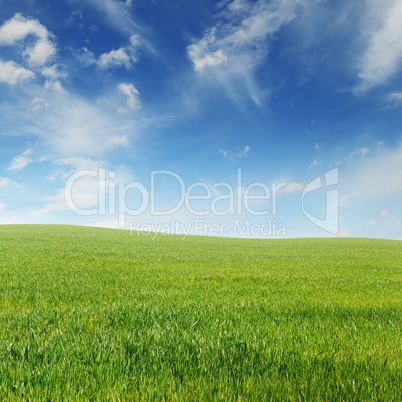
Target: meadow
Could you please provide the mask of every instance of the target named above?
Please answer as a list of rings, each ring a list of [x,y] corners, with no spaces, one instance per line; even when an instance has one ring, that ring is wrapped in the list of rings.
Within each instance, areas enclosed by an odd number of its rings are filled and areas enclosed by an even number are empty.
[[[131,235],[126,231],[84,227],[7,225],[0,227],[0,400],[271,400],[290,401],[333,400],[356,401],[402,401],[402,242],[370,239],[290,239],[276,240],[197,237],[159,236],[154,242],[150,236]]]

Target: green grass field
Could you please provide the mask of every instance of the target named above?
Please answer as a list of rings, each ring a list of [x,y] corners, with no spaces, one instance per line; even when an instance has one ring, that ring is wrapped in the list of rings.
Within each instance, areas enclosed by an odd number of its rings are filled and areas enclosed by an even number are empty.
[[[131,236],[127,231],[63,226],[0,226],[0,399],[69,400],[289,400],[402,401],[402,242],[364,239],[250,240],[198,237],[159,236],[154,242],[149,236]]]

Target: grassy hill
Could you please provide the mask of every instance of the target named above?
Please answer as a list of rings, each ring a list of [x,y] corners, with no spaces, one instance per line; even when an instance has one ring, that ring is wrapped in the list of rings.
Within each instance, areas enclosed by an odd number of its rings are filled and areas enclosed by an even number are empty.
[[[251,240],[197,237],[160,236],[153,242],[149,236],[131,236],[127,231],[65,226],[19,226],[0,226],[0,399],[24,399],[45,400],[72,399],[241,400],[271,399],[276,400],[402,400],[402,357],[401,353],[402,317],[402,242],[364,239]]]

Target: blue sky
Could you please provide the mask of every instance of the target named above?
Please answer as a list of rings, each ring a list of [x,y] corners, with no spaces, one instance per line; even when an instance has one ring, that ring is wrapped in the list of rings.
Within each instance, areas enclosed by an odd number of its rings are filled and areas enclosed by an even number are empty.
[[[336,1],[300,0],[147,1],[91,0],[74,1],[0,0],[0,223],[61,223],[113,227],[135,220],[137,225],[183,224],[195,231],[194,221],[201,217],[205,225],[229,225],[229,235],[259,237],[259,233],[233,232],[236,222],[260,225],[282,225],[288,237],[323,236],[351,236],[402,239],[402,126],[402,3],[397,0]],[[233,202],[244,203],[244,194],[252,183],[262,183],[271,190],[273,185],[283,184],[275,200],[277,207],[273,213],[273,194],[249,201],[251,211],[230,211],[230,191],[218,183],[225,183],[233,189]],[[306,192],[307,184],[337,168],[337,202],[327,206],[327,188]],[[138,185],[128,191],[130,183],[142,184],[161,212],[177,209],[170,213],[155,215],[145,204]],[[324,221],[327,214],[337,218],[337,231],[316,224],[304,214],[302,209]],[[194,197],[204,195],[207,199],[189,201],[200,214],[191,213],[185,203],[176,209],[184,188]],[[99,190],[99,169],[112,173],[104,190]],[[84,171],[98,172],[98,176],[82,176],[73,184],[68,181],[72,174]],[[247,192],[251,197],[264,195],[264,187],[256,185]],[[75,213],[66,203],[66,188],[70,191],[76,208]],[[151,178],[154,171],[168,171],[175,174],[158,174],[152,190]],[[99,204],[100,199],[105,200],[107,214]],[[119,182],[126,193],[116,192]],[[283,236],[274,230],[268,236]],[[121,209],[112,208],[114,200]]]

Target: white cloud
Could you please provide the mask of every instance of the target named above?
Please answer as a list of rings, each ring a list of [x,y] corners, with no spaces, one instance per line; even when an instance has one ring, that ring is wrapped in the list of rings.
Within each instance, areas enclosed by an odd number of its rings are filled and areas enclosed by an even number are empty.
[[[93,64],[96,64],[97,62],[96,58],[93,52],[89,50],[85,47],[84,47],[79,50],[74,52],[74,56],[75,56],[77,60],[86,66],[89,66]]]
[[[237,154],[239,158],[243,158],[247,157],[249,152],[250,152],[251,148],[247,145],[248,146],[245,146],[243,150],[239,151]]]
[[[8,186],[10,182],[9,178],[0,178],[0,188],[3,188]]]
[[[57,155],[61,157],[74,156],[84,156],[101,155],[111,147],[108,141],[110,137],[126,137],[130,142],[139,135],[140,128],[144,131],[146,127],[161,120],[153,117],[143,118],[136,113],[117,114],[116,109],[119,102],[127,109],[125,105],[126,97],[116,90],[112,97],[108,92],[107,96],[101,97],[96,101],[84,99],[76,95],[66,92],[61,96],[57,93],[47,93],[43,90],[40,99],[44,99],[45,104],[38,100],[32,103],[36,93],[29,88],[25,88],[24,97],[29,100],[25,107],[31,103],[32,110],[25,114],[26,118],[16,128],[18,134],[22,135],[28,131],[39,144],[46,147],[52,155]],[[8,113],[15,113],[14,109],[10,108],[10,112],[4,113],[6,119]],[[18,109],[19,115],[24,115],[24,110]],[[21,104],[27,102],[22,99]]]
[[[135,34],[130,37],[130,43],[133,48],[136,48],[140,46],[142,41],[140,36],[136,34]],[[131,49],[134,50],[136,49]]]
[[[4,62],[0,60],[0,82],[4,82],[10,85],[14,85],[22,82],[26,80],[34,78],[34,73],[28,70],[14,62],[10,61]]]
[[[61,71],[59,70],[59,66],[55,64],[49,67],[44,67],[41,72],[42,76],[43,76],[48,79],[55,81],[57,80],[66,78],[68,75],[65,71]]]
[[[233,162],[237,160],[237,159],[241,159],[246,158],[251,150],[250,146],[246,145],[245,147],[241,149],[237,149],[237,151],[235,152],[230,152],[225,150],[219,149],[219,152],[223,155],[224,159],[227,159]]]
[[[369,153],[370,149],[366,147],[361,147],[352,152],[348,155],[347,159],[351,159],[357,156],[359,156],[362,158],[363,158]]]
[[[358,158],[363,159],[370,151],[370,149],[366,147],[360,147],[351,152],[345,157],[341,159],[336,162],[335,166],[339,166],[340,165],[344,162],[349,162],[356,158]]]
[[[320,162],[316,160],[313,160],[313,161],[310,165],[308,169],[311,169],[319,164],[320,164]]]
[[[139,97],[140,93],[139,92],[132,84],[122,83],[118,85],[118,87],[119,91],[124,94],[127,98],[126,104],[126,108],[119,108],[118,111],[120,113],[128,113],[129,111],[133,111],[138,109],[142,106],[141,105]]]
[[[54,81],[47,80],[44,84],[44,89],[50,91],[56,92],[59,93],[63,93],[65,92],[60,82],[61,81]]]
[[[0,211],[2,211],[5,207],[6,205],[4,203],[0,203]]]
[[[33,150],[31,149],[27,149],[27,150],[20,155],[19,155],[14,158],[13,159],[11,163],[7,169],[7,171],[14,173],[15,173],[23,169],[29,164],[34,161],[28,156],[32,154]]]
[[[383,209],[380,213],[380,218],[383,219],[387,217],[388,215],[389,217],[389,210],[385,209]]]
[[[7,45],[12,45],[16,42],[23,39],[27,36],[31,34],[35,34],[39,38],[47,38],[48,34],[47,29],[36,20],[24,18],[21,14],[17,13],[14,17],[4,23],[0,28],[0,44]]]
[[[0,45],[13,45],[31,35],[36,36],[37,40],[33,45],[28,45],[23,53],[24,55],[28,57],[28,64],[32,67],[39,67],[45,64],[56,52],[55,46],[50,39],[51,35],[46,28],[38,20],[25,18],[20,14],[15,14],[15,16],[3,24],[0,28]]]
[[[47,102],[44,100],[40,98],[34,98],[28,107],[28,111],[35,113],[41,111],[39,110],[44,110],[48,109],[49,106]]]
[[[301,183],[298,183],[294,182],[287,185],[279,190],[279,193],[284,195],[288,195],[299,192],[303,191],[304,187]]]
[[[227,159],[229,158],[229,155],[227,151],[225,150],[223,150],[219,149],[219,151],[223,156],[226,160]]]
[[[125,136],[110,136],[106,141],[106,143],[107,147],[112,148],[120,146],[128,146],[130,142],[128,138]]]
[[[81,48],[78,52],[75,52],[75,58],[82,63],[87,66],[95,64],[102,69],[108,69],[113,68],[124,67],[128,69],[137,62],[136,51],[140,45],[141,41],[138,35],[132,35],[128,45],[112,51],[100,55],[98,60],[94,53],[89,50],[85,47]]]
[[[373,26],[369,30],[369,41],[368,46],[360,62],[359,71],[359,76],[362,82],[358,90],[366,90],[376,85],[384,83],[399,70],[402,57],[402,2],[399,0],[385,1],[371,0],[369,3],[377,17],[377,21],[380,20],[380,24],[374,23],[371,19],[369,23]]]
[[[388,108],[402,106],[402,92],[396,92],[388,95],[387,98],[386,98],[389,103]]]
[[[97,161],[90,158],[76,157],[71,157],[67,158],[63,158],[56,161],[55,160],[55,164],[62,166],[71,166],[73,167],[75,171],[84,170],[97,170],[100,168],[105,166],[105,162],[101,161]]]
[[[105,141],[111,132],[115,132],[121,129],[118,123],[109,118],[108,113],[97,106],[84,101],[79,98],[66,96],[57,103],[51,103],[51,113],[47,113],[44,118],[35,122],[35,127],[31,129],[36,131],[38,137],[43,139],[55,150],[62,155],[91,155],[102,151],[105,147]]]
[[[99,59],[98,63],[99,67],[106,69],[114,67],[120,67],[124,66],[125,68],[129,69],[136,60],[134,56],[128,54],[126,48],[121,48],[117,50],[112,50],[111,52],[102,54]]]
[[[223,53],[222,49],[219,49],[211,53],[210,47],[215,41],[215,33],[216,27],[210,31],[206,33],[203,39],[197,43],[188,46],[188,55],[191,60],[194,64],[194,70],[202,73],[205,67],[214,67],[226,62],[229,59]]]
[[[66,20],[65,24],[68,25],[72,24],[76,18],[77,19],[80,21],[83,21],[84,17],[82,11],[80,10],[75,10],[71,12],[69,17]]]
[[[217,15],[218,21],[216,25],[205,32],[204,37],[187,47],[187,53],[194,66],[194,70],[200,73],[207,73],[221,84],[228,93],[233,92],[233,79],[243,82],[250,96],[256,104],[260,104],[265,92],[259,89],[253,76],[254,71],[263,61],[268,53],[270,44],[276,32],[296,17],[296,7],[304,2],[300,0],[278,1],[268,2],[264,0],[251,1],[247,0],[233,0]]]
[[[56,52],[54,44],[48,40],[43,40],[41,39],[33,46],[27,48],[24,54],[28,56],[28,64],[32,67],[39,67],[45,64]]]

